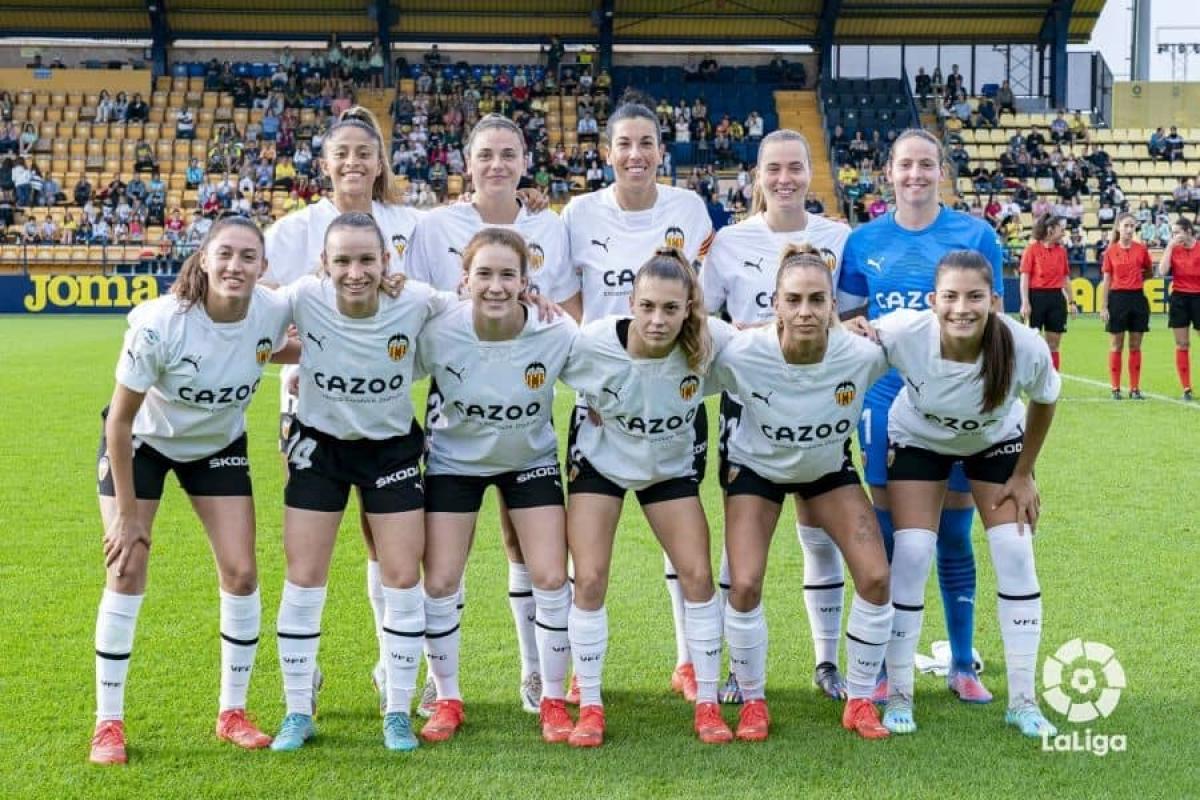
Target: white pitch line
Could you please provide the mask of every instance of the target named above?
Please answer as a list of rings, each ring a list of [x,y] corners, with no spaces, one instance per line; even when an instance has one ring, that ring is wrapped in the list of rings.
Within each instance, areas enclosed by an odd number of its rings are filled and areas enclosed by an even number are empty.
[[[1193,410],[1200,410],[1200,405],[1194,402],[1188,403],[1178,399],[1150,392],[1142,392],[1146,398],[1172,404]],[[1105,382],[1079,376],[1072,375],[1064,373],[1059,373],[1062,378],[1095,387],[1102,388],[1111,392],[1111,386]]]

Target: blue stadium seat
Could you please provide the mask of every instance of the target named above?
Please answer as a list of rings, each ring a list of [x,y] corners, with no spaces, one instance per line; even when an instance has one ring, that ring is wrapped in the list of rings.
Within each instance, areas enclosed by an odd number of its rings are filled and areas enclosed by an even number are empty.
[[[746,66],[736,67],[735,79],[736,84],[743,86],[749,85],[757,82],[754,68]]]
[[[667,66],[665,69],[665,78],[668,83],[680,85],[684,83],[685,74],[682,67],[674,66]]]
[[[665,71],[663,67],[659,66],[651,66],[647,68],[647,82],[653,84],[660,84],[665,82]]]
[[[631,68],[629,77],[630,83],[636,86],[644,86],[649,80],[647,68],[642,66],[636,66]]]
[[[734,82],[736,77],[736,71],[734,67],[728,66],[723,66],[718,68],[717,81],[724,84],[729,84]]]
[[[691,142],[681,143],[683,142],[676,142],[671,145],[672,158],[675,164],[688,164],[693,163],[694,157],[694,148]]]

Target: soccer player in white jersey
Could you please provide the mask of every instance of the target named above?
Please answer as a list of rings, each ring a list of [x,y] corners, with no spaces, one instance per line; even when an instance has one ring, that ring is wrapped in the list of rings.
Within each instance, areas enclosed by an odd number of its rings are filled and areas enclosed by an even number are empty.
[[[802,133],[783,128],[766,135],[759,147],[751,217],[717,232],[700,276],[709,313],[725,312],[736,327],[745,328],[775,324],[777,317],[773,302],[780,256],[790,244],[808,243],[818,250],[835,280],[842,252],[850,230],[847,225],[804,210],[811,177],[810,148]],[[830,698],[845,699],[847,687],[838,667],[838,652],[844,597],[844,566],[838,547],[820,527],[813,525],[801,497],[796,494],[797,533],[804,555],[804,596],[815,653],[814,683]],[[738,396],[722,393],[719,429],[719,478],[723,488],[727,479],[727,441],[739,424],[743,403]],[[736,680],[731,676],[722,693],[723,702],[741,702]],[[724,593],[729,590],[728,559],[723,558],[718,583]]]
[[[429,428],[430,445],[425,472],[426,544],[424,562],[426,641],[430,669],[437,686],[436,709],[420,733],[428,742],[451,739],[464,720],[464,707],[458,684],[460,611],[456,597],[471,547],[476,520],[485,490],[493,484],[506,505],[526,562],[536,614],[536,649],[541,672],[540,716],[543,738],[552,743],[566,741],[574,726],[564,702],[564,683],[570,658],[567,631],[570,591],[567,585],[565,511],[552,416],[555,385],[579,329],[566,315],[544,323],[520,299],[532,278],[530,249],[519,231],[489,226],[475,234],[461,249],[469,301],[431,320],[423,331],[418,349],[421,372],[428,372],[439,386],[443,408]]]
[[[893,734],[916,731],[912,702],[914,653],[920,634],[926,583],[935,548],[937,524],[951,466],[960,459],[984,524],[998,584],[998,616],[1007,670],[1009,701],[1005,721],[1029,737],[1053,736],[1057,731],[1038,708],[1034,679],[1042,625],[1042,600],[1034,564],[1033,535],[1041,505],[1033,470],[1051,425],[1061,384],[1046,343],[1034,332],[999,312],[991,263],[976,251],[951,251],[939,261],[930,311],[900,310],[873,321],[880,342],[907,385],[890,407],[888,480],[896,529],[892,568],[893,634],[886,655],[890,694],[882,722]],[[1019,395],[1030,397],[1027,411]]]
[[[677,249],[697,269],[712,240],[712,225],[703,200],[695,192],[656,183],[656,171],[661,159],[659,131],[654,111],[634,98],[621,103],[609,118],[606,133],[609,144],[608,163],[614,168],[615,182],[610,187],[573,198],[563,211],[582,304],[582,320],[585,324],[613,314],[627,314],[637,269],[662,246]],[[683,630],[684,601],[675,570],[667,556],[665,567],[666,584],[672,601],[677,655],[670,686],[689,700],[695,700],[696,680]],[[694,445],[699,479],[704,477],[707,448],[707,417],[703,409],[696,416]],[[571,424],[569,448],[573,446],[576,430],[584,412],[578,406]]]
[[[466,143],[467,170],[473,185],[472,202],[445,206],[431,211],[416,229],[408,259],[407,274],[440,290],[456,290],[464,282],[463,255],[473,236],[488,225],[517,231],[524,239],[530,252],[528,292],[577,310],[578,303],[567,304],[577,294],[565,226],[555,213],[531,213],[517,187],[525,169],[525,145],[522,131],[508,118],[491,113],[474,125]],[[521,660],[520,696],[524,710],[539,714],[543,677],[539,662],[535,628],[535,604],[530,574],[502,495],[500,505],[501,526],[509,563],[508,586],[510,607],[516,628]],[[438,424],[443,403],[440,390],[442,382],[436,375],[430,390],[426,422],[429,427]],[[430,699],[423,696],[420,714],[432,713]]]
[[[887,559],[879,529],[851,458],[850,441],[868,387],[888,369],[881,348],[843,330],[837,322],[834,286],[824,254],[807,244],[789,246],[779,263],[773,295],[774,323],[737,335],[713,361],[712,377],[722,388],[742,399],[741,421],[729,438],[724,470],[726,541],[731,586],[725,612],[725,631],[734,671],[744,696],[737,733],[739,740],[765,741],[770,722],[765,696],[768,630],[760,601],[769,548],[785,496],[800,496],[807,512],[845,556],[856,587],[847,629],[849,696],[842,725],[866,738],[886,738],[871,696],[891,630]]]
[[[272,742],[247,719],[244,708],[259,635],[261,612],[255,558],[255,518],[245,432],[245,414],[269,357],[286,343],[287,304],[256,283],[264,266],[262,235],[252,223],[238,216],[215,222],[196,253],[185,262],[170,295],[145,303],[131,312],[98,456],[98,478],[107,578],[95,626],[97,722],[89,760],[101,764],[125,764],[124,693],[137,618],[144,595],[152,528],[167,472],[174,471],[208,535],[217,567],[220,590],[221,671],[217,736],[245,748],[263,748]]]
[[[732,741],[732,732],[721,717],[717,700],[721,647],[721,607],[712,583],[707,521],[699,497],[699,475],[694,460],[693,421],[703,404],[706,375],[711,359],[732,336],[732,326],[706,315],[696,276],[688,262],[674,249],[663,248],[638,270],[630,300],[632,317],[606,317],[583,326],[561,377],[589,407],[588,418],[580,424],[576,444],[569,456],[568,541],[574,568],[574,599],[569,618],[570,645],[581,697],[578,721],[568,740],[572,746],[595,747],[603,743],[605,720],[601,694],[603,665],[608,643],[608,625],[605,604],[614,539],[626,491],[635,491],[649,525],[676,569],[685,604],[684,634],[698,686],[693,725],[701,741],[714,744]]]
[[[382,234],[370,215],[352,212],[336,218],[327,228],[320,276],[306,276],[284,289],[302,344],[298,409],[286,450],[290,473],[285,491],[284,543],[288,566],[277,621],[278,649],[288,711],[272,746],[275,750],[298,750],[315,732],[313,682],[331,554],[351,487],[357,487],[378,551],[384,601],[380,655],[385,667],[386,704],[383,727],[386,748],[405,752],[418,747],[408,715],[424,637],[424,603],[419,582],[424,540],[424,502],[419,465],[424,443],[421,429],[414,419],[411,396],[418,336],[430,315],[457,302],[457,295],[436,292],[426,285],[410,281],[398,297],[380,296],[390,256]]]
[[[266,230],[267,271],[263,281],[278,286],[286,286],[319,268],[325,233],[330,223],[342,213],[355,212],[369,213],[376,221],[391,249],[389,266],[393,272],[403,272],[405,256],[416,225],[424,212],[403,205],[403,196],[394,180],[387,159],[377,121],[370,111],[361,107],[352,107],[332,126],[322,149],[323,166],[332,183],[331,196],[282,218]],[[378,562],[366,514],[360,512],[360,522],[367,549],[366,585],[376,624],[377,636],[382,637],[384,602]],[[291,386],[298,372],[297,366],[289,365],[282,370],[280,393],[280,448],[285,447],[296,410],[296,398]],[[383,665],[381,660],[373,669],[372,678],[380,694],[381,710],[385,702]],[[319,670],[313,677],[320,683]]]

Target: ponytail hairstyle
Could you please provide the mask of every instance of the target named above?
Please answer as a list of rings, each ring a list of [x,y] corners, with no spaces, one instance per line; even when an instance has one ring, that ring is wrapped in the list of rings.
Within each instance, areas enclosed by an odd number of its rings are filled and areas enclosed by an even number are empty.
[[[337,230],[365,230],[373,233],[378,244],[381,254],[381,262],[384,266],[383,273],[387,273],[386,263],[389,253],[384,237],[373,216],[363,212],[346,212],[336,217],[328,226],[323,237],[323,249],[321,262],[317,269],[317,275],[323,278],[328,276],[325,253],[330,235]],[[382,290],[382,281],[379,289]]]
[[[831,270],[829,265],[818,249],[808,242],[789,244],[782,253],[776,277],[775,291],[779,292],[785,272],[795,269],[818,269],[824,274],[832,292],[833,287]]]
[[[656,104],[653,98],[646,94],[630,87],[625,89],[617,103],[615,109],[609,116],[605,129],[605,137],[610,145],[613,139],[617,123],[630,119],[643,119],[650,123],[653,129],[656,144],[661,145],[661,137],[658,125],[658,118],[654,111]]]
[[[1109,234],[1109,240],[1110,246],[1118,243],[1120,239],[1120,226],[1125,219],[1130,219],[1136,221],[1136,219],[1132,213],[1128,212],[1122,212],[1115,217],[1112,228]],[[1135,231],[1136,233],[1136,224]]]
[[[677,281],[683,284],[688,298],[689,312],[680,331],[677,340],[685,355],[689,369],[699,372],[706,370],[712,355],[712,344],[707,322],[707,316],[698,277],[681,252],[677,248],[659,247],[650,259],[639,268],[634,283],[634,294],[643,278],[654,278]]]
[[[805,154],[805,163],[811,175],[811,147],[806,137],[797,130],[782,128],[771,132],[760,141],[753,176],[750,214],[757,214],[766,212],[766,197],[761,185],[760,174],[762,166],[764,152],[768,145],[778,142],[799,142],[803,147]]]
[[[1045,213],[1038,218],[1033,225],[1032,234],[1034,239],[1039,242],[1044,242],[1049,235],[1052,228],[1061,224],[1063,220],[1053,213]]]
[[[478,252],[482,247],[490,245],[506,247],[514,252],[518,257],[520,265],[520,274],[522,279],[527,278],[529,270],[530,251],[522,235],[510,229],[494,227],[480,229],[470,240],[462,254],[463,271],[467,275]]]
[[[260,243],[265,259],[265,240],[262,232],[257,225],[244,216],[230,215],[216,220],[197,248],[183,263],[176,279],[171,288],[171,292],[180,300],[180,313],[191,309],[194,305],[204,303],[207,297],[208,279],[203,262],[208,248],[223,230],[234,227],[252,231]]]
[[[980,378],[983,384],[983,397],[980,411],[984,413],[991,412],[1004,403],[1012,384],[1015,356],[1014,340],[1011,332],[995,311],[989,310],[981,344],[981,358]],[[986,283],[994,296],[995,291],[992,265],[982,254],[973,250],[958,250],[946,253],[938,263],[935,276],[935,288],[942,276],[951,269],[976,272]]]
[[[372,200],[388,205],[399,205],[403,203],[403,197],[391,168],[390,159],[384,151],[384,139],[382,129],[374,113],[362,106],[352,106],[344,111],[327,132],[324,146],[328,147],[329,143],[339,131],[352,128],[365,132],[374,140],[378,148],[378,173],[372,187]]]

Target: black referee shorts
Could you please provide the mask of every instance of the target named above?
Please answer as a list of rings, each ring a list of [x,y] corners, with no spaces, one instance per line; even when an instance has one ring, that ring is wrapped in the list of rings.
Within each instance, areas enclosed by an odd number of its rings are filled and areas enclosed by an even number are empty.
[[[1064,334],[1067,330],[1068,310],[1067,302],[1060,289],[1031,289],[1029,293],[1031,310],[1029,325],[1032,329]]]
[[[1146,333],[1149,329],[1150,312],[1148,300],[1142,290],[1114,290],[1109,293],[1108,301],[1109,320],[1106,326],[1106,331],[1111,334],[1130,332]]]
[[[1192,293],[1173,292],[1169,297],[1168,318],[1168,328],[1186,328],[1190,326],[1196,330],[1200,331],[1200,294]]]
[[[893,446],[889,452],[888,481],[916,481],[939,482],[948,480],[953,465],[961,461],[967,480],[1001,484],[1007,482],[1014,470],[1023,448],[1023,433],[1016,437],[993,445],[978,453],[968,456],[948,455],[917,447]]]
[[[345,510],[351,486],[359,489],[363,509],[368,513],[385,514],[424,509],[424,495],[419,462],[423,451],[424,437],[420,426],[414,421],[408,434],[381,440],[341,440],[305,425],[297,419],[293,425],[287,451],[289,473],[285,493],[285,504],[294,508],[326,512],[339,512]]]

